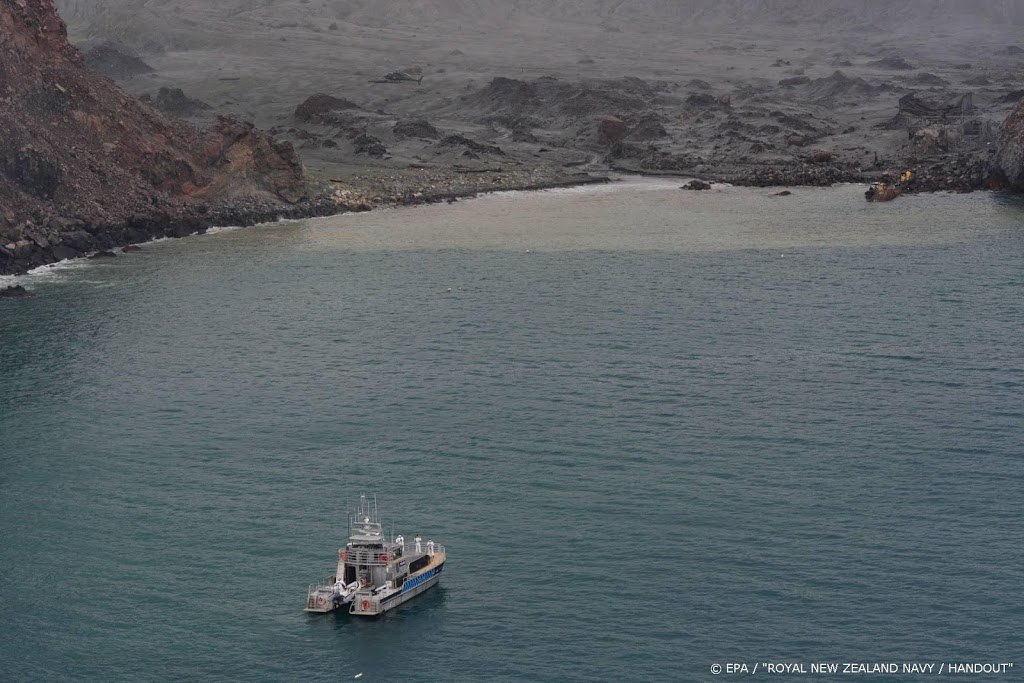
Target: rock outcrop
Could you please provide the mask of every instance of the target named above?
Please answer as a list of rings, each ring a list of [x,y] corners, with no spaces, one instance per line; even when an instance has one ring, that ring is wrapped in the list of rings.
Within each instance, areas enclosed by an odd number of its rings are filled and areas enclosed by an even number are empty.
[[[1024,191],[1024,100],[1021,100],[1002,125],[1002,133],[994,163],[993,174],[994,183],[1001,188],[1020,192]]]
[[[425,119],[418,119],[416,120],[410,120],[400,121],[394,125],[392,131],[396,138],[411,138],[436,139],[440,137],[439,131]]]
[[[619,117],[612,115],[607,115],[598,123],[598,138],[600,143],[605,144],[612,144],[619,141],[625,136],[627,128],[625,122]]]
[[[316,123],[322,123],[328,114],[338,111],[359,109],[358,105],[346,99],[320,93],[309,97],[296,107],[294,114],[295,120],[299,122]]]
[[[146,237],[145,225],[181,223],[187,235],[198,221],[199,203],[247,198],[295,202],[306,194],[302,167],[291,145],[278,143],[265,134],[235,119],[219,118],[213,128],[201,131],[164,115],[120,90],[111,80],[87,69],[81,53],[68,43],[65,25],[50,0],[0,0],[0,274],[17,272],[86,251],[113,246],[110,240],[124,242],[127,225]],[[120,237],[107,239],[107,231],[117,231]]]

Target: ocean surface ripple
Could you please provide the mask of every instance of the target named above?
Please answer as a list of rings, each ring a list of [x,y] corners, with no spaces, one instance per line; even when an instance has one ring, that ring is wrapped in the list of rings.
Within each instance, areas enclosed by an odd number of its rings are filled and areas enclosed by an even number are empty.
[[[788,199],[737,187],[690,194],[662,181],[628,181],[610,187],[488,197],[458,204],[285,223],[145,246],[138,254],[38,271],[22,280],[41,296],[0,305],[0,659],[6,680],[344,680],[617,680],[706,680],[711,663],[770,661],[1010,661],[1019,656],[1024,578],[1024,205],[992,195],[907,197],[887,206],[866,205],[856,187],[797,191]],[[446,543],[451,556],[440,587],[377,620],[303,614],[306,585],[331,573],[347,515],[361,492],[376,493],[389,529]]]

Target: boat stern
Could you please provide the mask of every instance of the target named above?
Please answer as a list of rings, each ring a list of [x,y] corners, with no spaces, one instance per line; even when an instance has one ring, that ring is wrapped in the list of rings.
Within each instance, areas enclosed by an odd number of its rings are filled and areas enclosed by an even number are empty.
[[[325,586],[311,585],[308,592],[305,612],[326,613],[332,611],[336,608],[334,597],[333,590]]]
[[[350,614],[362,616],[375,616],[381,614],[384,610],[377,596],[370,594],[357,594],[354,599],[349,610]]]

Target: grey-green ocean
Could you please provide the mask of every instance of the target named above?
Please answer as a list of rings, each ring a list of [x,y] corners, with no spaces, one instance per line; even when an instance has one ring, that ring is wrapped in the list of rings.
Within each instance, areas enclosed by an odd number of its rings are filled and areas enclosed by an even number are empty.
[[[154,243],[109,261],[77,261],[19,278],[39,296],[0,303],[0,679],[12,681],[322,681],[483,680],[538,681],[739,680],[740,674],[711,674],[715,663],[1014,662],[1004,673],[944,680],[1022,680],[1024,658],[1024,204],[991,194],[915,196],[873,206],[851,185],[771,197],[772,190],[719,187],[709,192],[682,192],[676,183],[633,179],[600,187],[494,195],[460,203],[282,223]],[[449,559],[439,586],[377,619],[303,613],[308,584],[331,574],[360,493],[375,494],[388,530],[445,544]],[[846,680],[919,680],[919,676],[862,674],[831,677]]]

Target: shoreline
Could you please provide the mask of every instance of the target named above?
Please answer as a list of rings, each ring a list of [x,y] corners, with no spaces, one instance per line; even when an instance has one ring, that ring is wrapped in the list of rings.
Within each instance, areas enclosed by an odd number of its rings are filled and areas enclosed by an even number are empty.
[[[0,277],[16,286],[19,278],[41,268],[72,261],[115,257],[114,250],[127,251],[154,241],[201,235],[218,228],[243,228],[289,220],[325,217],[390,208],[449,203],[502,192],[528,192],[613,183],[630,176],[670,180],[697,179],[735,187],[788,189],[798,187],[823,188],[838,184],[869,184],[883,177],[883,173],[851,173],[832,167],[765,166],[742,173],[698,173],[693,171],[633,168],[622,164],[613,164],[603,171],[609,175],[578,174],[516,180],[494,177],[488,182],[472,183],[462,187],[430,187],[413,182],[392,187],[389,193],[379,182],[370,185],[376,192],[332,194],[330,190],[339,186],[338,180],[322,184],[314,197],[293,204],[267,199],[245,199],[213,205],[183,206],[181,214],[166,213],[135,217],[112,224],[85,225],[74,237],[82,247],[83,231],[92,237],[90,249],[77,249],[61,244],[52,245],[37,239],[19,258],[0,244]],[[1000,188],[981,182],[968,186],[937,183],[926,173],[903,194],[913,195],[946,192],[961,194],[976,191],[998,192]],[[16,257],[4,263],[2,259],[9,254]]]
[[[161,214],[133,217],[125,221],[111,224],[83,225],[74,237],[77,246],[86,246],[86,240],[91,242],[92,249],[80,249],[62,244],[52,245],[45,239],[31,241],[29,245],[19,244],[20,253],[0,246],[0,258],[10,255],[7,265],[0,261],[0,277],[16,279],[37,269],[75,260],[99,259],[116,257],[114,250],[131,251],[130,247],[137,247],[160,239],[175,239],[204,234],[216,228],[244,228],[286,220],[297,220],[371,211],[391,207],[425,205],[457,201],[500,192],[526,192],[611,183],[613,177],[583,174],[501,184],[481,184],[464,187],[428,191],[408,189],[398,194],[344,201],[321,193],[316,197],[290,205],[270,200],[242,200],[209,207],[203,206],[190,207],[180,215]]]

